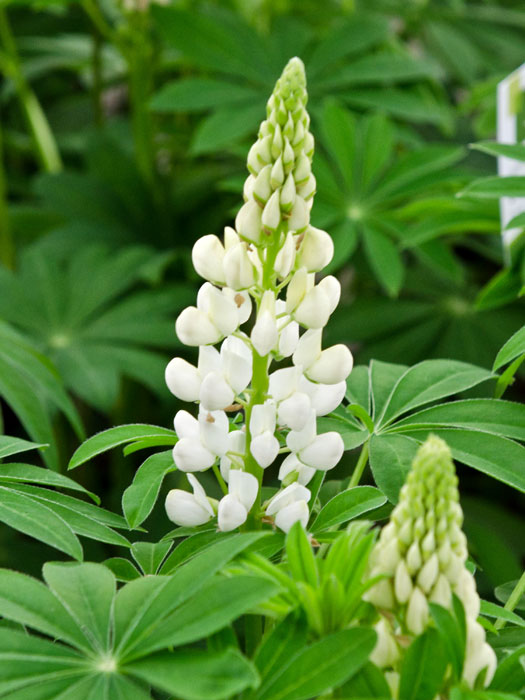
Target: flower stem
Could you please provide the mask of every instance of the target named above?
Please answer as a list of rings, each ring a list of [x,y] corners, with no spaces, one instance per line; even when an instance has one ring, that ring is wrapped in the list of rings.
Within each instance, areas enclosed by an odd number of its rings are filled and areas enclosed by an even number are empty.
[[[62,168],[62,162],[55,139],[41,105],[23,73],[14,36],[4,7],[0,7],[0,39],[4,50],[3,65],[3,71],[12,79],[28,125],[34,144],[37,157],[43,170],[50,173],[59,172]]]
[[[507,601],[505,605],[504,604],[504,609],[510,612],[514,611],[521,598],[525,593],[525,570],[521,577],[518,581]],[[499,630],[505,626],[506,622],[504,619],[500,618],[495,622],[495,628]]]
[[[362,448],[355,468],[348,485],[348,489],[358,485],[368,461],[369,451],[369,441],[367,440],[364,444]]]

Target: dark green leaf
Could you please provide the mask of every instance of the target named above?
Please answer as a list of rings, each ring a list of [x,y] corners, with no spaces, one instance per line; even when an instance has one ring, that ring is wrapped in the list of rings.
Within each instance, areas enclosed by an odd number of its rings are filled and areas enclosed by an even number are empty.
[[[402,663],[399,693],[399,700],[432,700],[441,689],[444,678],[448,660],[438,630],[430,628],[414,640],[406,652]]]
[[[316,562],[310,542],[301,523],[297,521],[289,531],[286,538],[286,554],[291,574],[294,580],[307,583],[316,588],[319,582]]]
[[[506,364],[510,362],[525,352],[525,326],[524,326],[514,334],[503,346],[498,353],[494,362],[493,370],[496,371]]]
[[[387,435],[373,435],[370,441],[370,464],[375,481],[378,487],[387,497],[390,502],[397,503],[399,492],[404,483],[419,445],[415,439],[399,434],[389,434]]]
[[[40,444],[14,437],[4,435],[0,435],[0,459],[3,459],[8,456],[30,450],[44,448],[48,446],[47,444]]]
[[[378,489],[370,486],[357,486],[340,493],[330,500],[322,509],[311,527],[314,533],[330,528],[360,516],[364,513],[379,507],[385,503],[387,499]]]
[[[152,455],[146,459],[136,472],[133,482],[124,492],[122,499],[123,512],[131,529],[138,527],[150,514],[155,504],[164,476],[175,469],[172,452],[168,451]]]

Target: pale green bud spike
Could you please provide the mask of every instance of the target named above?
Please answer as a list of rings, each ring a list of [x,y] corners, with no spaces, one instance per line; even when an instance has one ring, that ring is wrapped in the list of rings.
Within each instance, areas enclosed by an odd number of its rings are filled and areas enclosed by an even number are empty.
[[[286,65],[267,103],[266,116],[259,129],[258,138],[248,153],[247,165],[250,175],[244,187],[245,207],[239,221],[242,225],[238,232],[240,236],[262,249],[275,242],[279,248],[283,244],[289,231],[298,236],[309,227],[311,202],[315,192],[315,180],[311,172],[314,141],[309,129],[310,120],[306,111],[307,95],[305,69],[301,60],[295,56]],[[251,206],[252,201],[262,211],[259,218]],[[259,232],[253,229],[260,224]]]
[[[380,616],[389,625],[393,639],[406,635],[417,636],[432,622],[429,613],[428,602],[436,602],[451,610],[453,593],[461,600],[466,614],[468,641],[463,678],[473,688],[479,672],[486,668],[485,686],[489,683],[495,671],[495,654],[485,640],[485,633],[476,620],[479,614],[480,602],[473,576],[465,567],[467,556],[466,538],[461,529],[463,518],[454,466],[449,448],[441,438],[431,435],[418,450],[405,483],[401,490],[399,502],[391,514],[390,522],[383,530],[372,554],[370,577],[381,575],[386,577],[365,595],[380,611],[391,610],[386,617]],[[391,658],[390,654],[382,653],[383,658]],[[402,657],[403,647],[401,643],[399,650]],[[396,664],[384,664],[392,666],[397,671]]]

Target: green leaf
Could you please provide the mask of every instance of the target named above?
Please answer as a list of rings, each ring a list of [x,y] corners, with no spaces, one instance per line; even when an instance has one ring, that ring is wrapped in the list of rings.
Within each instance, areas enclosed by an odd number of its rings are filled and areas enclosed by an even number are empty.
[[[317,420],[318,433],[325,432],[334,431],[340,434],[343,440],[345,450],[350,450],[360,446],[366,441],[369,435],[368,429],[364,429],[353,422],[338,414],[334,414],[327,417],[322,417]]]
[[[390,502],[397,503],[399,492],[404,483],[419,445],[415,439],[399,434],[389,434],[387,435],[373,435],[370,442],[369,460],[374,479],[378,487],[386,496]]]
[[[517,271],[510,268],[499,271],[478,293],[475,302],[475,310],[484,310],[495,309],[510,303],[516,299],[519,295],[522,284]]]
[[[275,625],[269,633],[264,635],[263,639],[255,654],[254,662],[262,678],[260,692],[262,692],[267,684],[272,682],[275,675],[298,653],[303,649],[306,644],[308,629],[303,616],[298,616],[297,611],[293,611],[286,617]]]
[[[406,652],[401,667],[401,674],[399,690],[399,700],[432,700],[441,690],[448,662],[438,630],[430,628],[414,640]]]
[[[168,451],[152,455],[146,459],[136,472],[133,482],[124,492],[122,499],[122,508],[130,529],[138,527],[150,514],[155,504],[163,480],[166,474],[175,469],[172,452]]]
[[[170,577],[148,577],[129,583],[118,592],[115,605],[115,644],[118,649],[128,652],[137,645],[137,639],[152,625],[171,612],[205,585],[208,579],[212,576],[235,556],[265,535],[265,532],[236,534],[216,543],[212,548],[206,549],[180,568]]]
[[[397,296],[402,285],[404,274],[404,268],[401,256],[396,246],[389,237],[368,225],[364,226],[363,238],[364,248],[369,263],[376,277],[387,293],[391,296]]]
[[[465,645],[466,641],[464,633],[464,625],[462,626],[451,612],[443,607],[429,602],[430,611],[444,647],[448,655],[448,658],[452,665],[455,677],[458,682],[461,680],[465,655]]]
[[[232,145],[244,137],[255,133],[258,124],[264,116],[264,101],[251,102],[222,108],[214,112],[211,116],[204,119],[196,130],[191,150],[194,155],[214,152]]]
[[[525,646],[522,646],[503,658],[499,663],[491,683],[491,690],[497,691],[518,692],[522,691],[525,684],[525,670],[524,666],[525,658]]]
[[[498,176],[496,177],[486,177],[475,180],[457,194],[458,197],[469,197],[483,199],[498,199],[505,196],[516,197],[523,197],[525,194],[525,176],[508,176],[506,177]]]
[[[500,585],[495,589],[495,595],[497,599],[504,604],[506,604],[510,596],[518,584],[518,580],[513,580]],[[525,612],[525,593],[518,602],[514,609]]]
[[[297,521],[289,531],[286,538],[286,552],[289,568],[292,576],[295,581],[301,581],[309,584],[316,589],[319,583],[317,566],[312,547],[301,523]]]
[[[412,431],[406,435],[423,442],[431,432],[447,442],[451,450],[453,458],[486,474],[520,491],[525,493],[525,473],[522,466],[525,462],[525,448],[509,439],[479,431],[435,427],[430,431],[426,429]]]
[[[48,679],[54,679],[67,678],[71,683],[86,672],[85,659],[78,654],[65,646],[12,630],[0,629],[0,694],[4,698],[8,692],[44,682]]]
[[[508,401],[493,399],[467,399],[448,403],[431,407],[413,414],[395,423],[391,430],[402,431],[406,428],[417,427],[431,427],[435,425],[446,427],[456,427],[481,431],[514,439],[525,441],[525,405]]]
[[[247,86],[208,78],[187,78],[187,79],[166,83],[159,92],[151,99],[150,106],[155,112],[182,113],[194,111],[205,110],[238,102],[243,102],[258,97],[259,93]]]
[[[145,681],[153,686],[184,700],[225,700],[249,687],[257,685],[258,677],[253,665],[238,652],[230,648],[220,653],[203,652],[198,650],[186,651],[179,651],[175,654],[167,652],[160,652],[125,666],[126,672]]]
[[[356,126],[355,117],[347,110],[342,107],[334,100],[327,100],[324,106],[321,124],[321,132],[323,136],[323,143],[338,167],[340,176],[348,188],[352,187],[355,174],[355,160]]]
[[[525,353],[525,326],[524,326],[519,330],[505,343],[496,356],[494,363],[493,370],[496,371],[519,356]]]
[[[109,650],[111,641],[110,636],[111,615],[114,597],[116,592],[116,581],[112,573],[104,565],[91,563],[76,564],[64,563],[48,563],[43,566],[43,577],[50,588],[76,621],[93,646],[103,652]]]
[[[142,657],[159,650],[183,645],[208,637],[248,612],[264,601],[280,592],[280,588],[274,582],[261,578],[240,575],[232,578],[212,579],[196,594],[141,637],[140,642],[131,657]]]
[[[70,613],[43,583],[27,575],[5,569],[0,569],[0,615],[5,618],[34,629],[53,638],[61,639],[83,649],[90,649],[89,641],[85,636]],[[0,635],[4,631],[0,628]]]
[[[461,392],[493,377],[491,371],[465,363],[452,360],[426,360],[410,368],[402,375],[393,389],[386,403],[381,416],[375,421],[384,426],[391,422],[400,415],[420,406],[450,395]]]
[[[9,489],[4,486],[0,486],[0,520],[11,527],[63,552],[78,560],[82,559],[83,554],[81,544],[69,525],[50,508],[21,493]]]
[[[174,431],[161,427],[144,424],[129,424],[115,427],[101,432],[89,438],[77,449],[70,460],[68,468],[73,469],[97,456],[102,453],[121,445],[138,440],[142,438],[160,438],[176,436]]]
[[[371,399],[373,410],[372,414],[375,422],[378,422],[387,401],[394,387],[403,374],[408,370],[408,366],[382,362],[374,359],[370,361],[369,378],[368,380],[369,386],[368,390],[371,394]]]
[[[59,517],[70,527],[73,532],[97,541],[105,542],[119,546],[129,547],[130,543],[124,536],[98,521],[97,517],[93,517],[77,510],[75,506],[79,504],[90,506],[92,504],[84,504],[77,499],[71,499],[72,503],[67,501],[63,504],[57,500],[57,496],[65,498],[62,494],[57,494],[49,490],[25,485],[15,485],[12,492],[16,492],[22,495],[29,496],[34,503],[43,504]]]
[[[20,463],[4,463],[0,465],[0,482],[21,482],[45,485],[46,486],[54,486],[82,492],[88,495],[98,504],[100,499],[73,480],[57,472],[32,465]]]
[[[160,573],[164,575],[168,575],[174,572],[178,566],[195,556],[199,552],[211,546],[222,539],[226,539],[230,536],[225,533],[219,533],[213,528],[189,536],[180,543],[163,563]]]
[[[364,665],[376,642],[376,636],[373,630],[362,628],[341,631],[323,638],[295,654],[275,675],[270,683],[256,696],[258,700],[304,700],[318,696],[330,688],[335,688],[353,675]]]
[[[30,450],[48,447],[48,445],[44,443],[39,444],[18,438],[4,435],[0,435],[0,460],[8,456]]]
[[[339,493],[324,506],[315,520],[311,527],[312,532],[316,533],[330,528],[358,517],[364,513],[379,507],[383,505],[387,499],[379,490],[371,486],[357,486]]]
[[[370,698],[376,700],[390,700],[391,696],[390,689],[385,679],[384,673],[373,662],[368,661],[355,676],[348,681],[340,688],[336,697],[347,700],[360,698]]]
[[[134,542],[131,548],[131,552],[133,557],[142,570],[145,575],[156,574],[159,568],[166,556],[172,545],[171,541],[162,541],[157,543],[143,542]]]
[[[507,610],[503,607],[491,602],[482,600],[480,611],[482,615],[498,619],[502,619],[512,623],[520,627],[525,627],[525,620],[514,612]]]
[[[126,583],[141,577],[141,575],[137,568],[129,560],[119,557],[114,557],[103,561],[104,565],[111,571],[112,571],[118,581]]]
[[[514,144],[506,144],[493,141],[486,141],[484,142],[474,143],[470,145],[470,148],[498,157],[501,156],[521,161],[525,161],[525,147],[522,143]]]

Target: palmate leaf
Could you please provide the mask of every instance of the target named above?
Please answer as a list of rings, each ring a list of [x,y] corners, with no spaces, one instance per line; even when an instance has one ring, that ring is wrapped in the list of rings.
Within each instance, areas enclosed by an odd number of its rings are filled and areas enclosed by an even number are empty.
[[[449,444],[454,459],[525,493],[525,475],[521,466],[525,461],[525,447],[518,441],[525,442],[525,407],[519,404],[498,399],[466,399],[440,403],[445,398],[456,395],[496,377],[491,371],[465,363],[449,360],[427,360],[412,367],[372,361],[369,368],[358,368],[349,376],[347,396],[351,403],[345,408],[351,416],[347,422],[340,413],[330,419],[330,427],[344,435],[347,426],[358,420],[369,450],[370,465],[377,486],[391,502],[395,503],[418,447],[432,433],[441,437]],[[351,490],[336,497],[350,499]],[[427,404],[434,404],[427,408],[422,408]]]
[[[96,408],[107,410],[115,403],[122,375],[133,378],[154,391],[161,391],[163,370],[167,358],[153,348],[174,346],[177,342],[172,326],[174,313],[189,300],[190,291],[178,288],[162,293],[140,290],[143,272],[157,254],[144,247],[125,248],[114,254],[107,247],[88,245],[66,261],[59,256],[43,255],[38,248],[25,250],[18,273],[0,270],[0,316],[17,326],[53,360],[68,388]],[[56,392],[56,401],[61,400],[61,408],[72,413],[63,396]],[[31,422],[39,423],[35,415]]]
[[[4,628],[0,629],[0,695],[17,700],[39,698],[43,700],[85,698],[113,700],[145,700],[150,697],[149,687],[175,695],[183,700],[225,700],[234,694],[258,685],[259,679],[255,666],[237,651],[207,652],[186,646],[211,635],[279,591],[277,585],[266,579],[246,576],[232,579],[216,576],[217,572],[235,556],[265,535],[260,533],[233,536],[179,568],[173,577],[148,576],[127,584],[116,594],[116,580],[111,570],[100,564],[45,564],[44,571],[46,585],[29,576],[8,570],[0,570],[0,616],[52,638],[48,639]]]
[[[271,86],[279,75],[282,64],[294,55],[301,55],[305,60],[309,82],[309,93],[318,100],[325,95],[339,94],[350,97],[355,94],[355,87],[433,81],[439,73],[435,63],[415,58],[409,54],[384,50],[366,56],[363,52],[386,44],[391,31],[387,23],[380,16],[361,13],[347,18],[319,41],[308,26],[290,18],[280,18],[268,36],[261,35],[237,16],[225,10],[211,7],[196,13],[172,7],[155,7],[153,13],[158,30],[168,46],[176,45],[185,58],[206,71],[207,77],[191,77],[168,84],[152,100],[152,108],[162,112],[213,111],[200,122],[191,147],[194,153],[214,152],[223,147],[234,145],[250,133],[255,133]],[[414,96],[409,109],[404,105],[403,117],[442,125],[449,117],[443,104]],[[383,100],[382,107],[399,111],[399,105],[393,99],[390,104]]]

